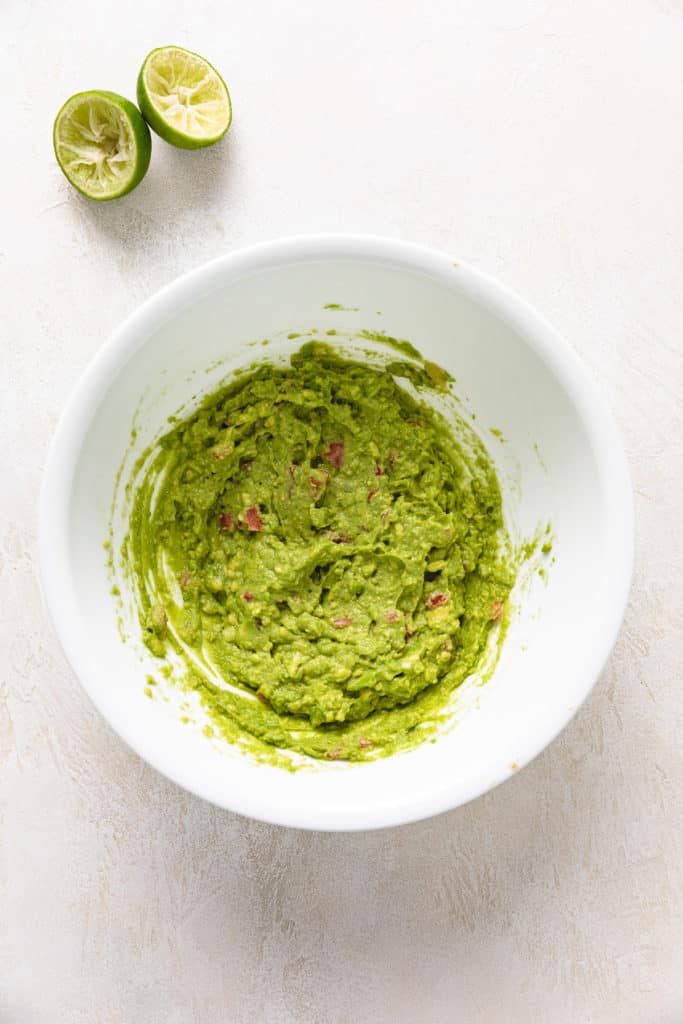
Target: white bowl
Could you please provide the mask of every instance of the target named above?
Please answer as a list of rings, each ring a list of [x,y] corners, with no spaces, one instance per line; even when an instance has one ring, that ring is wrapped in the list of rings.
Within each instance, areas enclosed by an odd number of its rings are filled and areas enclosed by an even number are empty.
[[[368,829],[416,820],[461,805],[495,786],[538,754],[568,722],[595,683],[616,638],[630,585],[633,541],[632,497],[624,454],[610,414],[572,351],[525,302],[481,273],[442,254],[393,240],[340,236],[281,240],[230,254],[191,272],[150,299],[117,330],[82,376],[61,418],[45,470],[40,506],[40,549],[44,595],[63,649],[84,688],[107,721],[138,754],[177,783],[222,807],[269,822],[320,830]],[[514,593],[515,612],[495,674],[484,687],[466,683],[457,699],[457,723],[436,740],[407,753],[363,764],[330,763],[294,773],[257,762],[202,734],[200,726],[183,724],[171,685],[165,701],[144,696],[145,679],[155,662],[136,640],[134,622],[127,643],[121,641],[103,543],[108,531],[117,473],[130,444],[133,421],[138,432],[133,451],[140,452],[163,430],[167,416],[198,392],[213,388],[227,371],[262,356],[287,353],[302,343],[285,335],[315,329],[353,332],[364,328],[410,339],[426,357],[448,368],[499,469],[508,526],[518,539],[551,522],[555,560],[544,579],[530,571]],[[125,504],[119,487],[114,522],[119,535],[124,526]],[[500,428],[504,444],[488,431]],[[253,345],[267,337],[268,349]],[[333,302],[348,309],[324,309]]]

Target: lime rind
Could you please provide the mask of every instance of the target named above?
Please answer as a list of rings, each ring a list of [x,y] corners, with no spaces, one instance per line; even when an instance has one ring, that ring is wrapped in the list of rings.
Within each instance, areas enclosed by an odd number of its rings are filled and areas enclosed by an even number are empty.
[[[151,51],[145,59],[138,78],[137,95],[141,111],[152,129],[169,143],[182,148],[194,149],[214,144],[228,132],[232,118],[232,108],[229,92],[223,79],[212,65],[199,55],[178,46],[166,46]]]
[[[66,101],[58,113],[54,123],[53,140],[55,154],[60,167],[69,182],[87,198],[97,201],[104,201],[117,198],[131,191],[143,178],[148,168],[151,156],[151,138],[148,127],[134,104],[117,94],[101,90],[92,90],[76,94]]]

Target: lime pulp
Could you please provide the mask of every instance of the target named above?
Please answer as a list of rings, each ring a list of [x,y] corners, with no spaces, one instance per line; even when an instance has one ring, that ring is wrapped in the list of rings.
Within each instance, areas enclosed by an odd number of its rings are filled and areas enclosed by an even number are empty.
[[[81,193],[92,200],[101,201],[117,198],[129,192],[139,184],[148,169],[151,156],[151,138],[149,129],[135,105],[118,94],[99,90],[93,90],[76,94],[68,99],[57,114],[54,124],[53,139],[55,154],[60,167],[69,182]]]
[[[181,148],[194,149],[211,145],[224,136],[230,126],[232,115],[230,95],[224,81],[212,65],[199,55],[177,46],[166,46],[151,51],[146,57],[138,76],[137,91],[138,102],[144,117],[152,129],[167,142]]]

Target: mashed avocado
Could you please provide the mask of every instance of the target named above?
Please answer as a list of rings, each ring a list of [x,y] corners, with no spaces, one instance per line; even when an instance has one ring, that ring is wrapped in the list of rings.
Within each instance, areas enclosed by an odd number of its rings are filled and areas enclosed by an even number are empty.
[[[145,641],[155,656],[184,664],[184,684],[197,691],[218,731],[260,756],[287,763],[289,752],[331,759],[364,760],[418,743],[443,719],[454,689],[480,665],[493,628],[498,632],[513,579],[497,477],[484,448],[463,420],[453,428],[418,396],[421,389],[443,390],[447,376],[429,364],[393,362],[377,367],[345,359],[325,344],[308,343],[285,365],[262,364],[206,399],[198,410],[175,425],[141,462],[124,556],[138,600]],[[408,379],[413,395],[397,381]]]

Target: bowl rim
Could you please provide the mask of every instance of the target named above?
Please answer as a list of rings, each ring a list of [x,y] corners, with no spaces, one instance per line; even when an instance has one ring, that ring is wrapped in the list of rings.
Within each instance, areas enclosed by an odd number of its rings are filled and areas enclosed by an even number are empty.
[[[130,313],[93,356],[70,393],[51,441],[42,477],[38,506],[38,533],[39,573],[44,603],[66,659],[93,704],[120,738],[147,762],[184,789],[228,810],[270,823],[313,830],[336,831],[369,830],[413,822],[462,806],[503,782],[473,779],[468,786],[411,799],[410,794],[388,806],[371,810],[359,807],[335,816],[335,810],[276,804],[273,800],[230,794],[231,799],[223,799],[215,787],[188,782],[173,760],[145,749],[129,726],[125,712],[112,721],[111,709],[105,710],[92,683],[92,667],[80,648],[78,622],[63,598],[61,580],[66,559],[71,490],[85,433],[101,400],[120,370],[156,329],[225,280],[286,263],[345,259],[377,263],[424,274],[433,280],[452,284],[455,268],[463,291],[518,331],[570,394],[590,439],[611,512],[613,564],[609,565],[611,590],[598,640],[593,646],[578,697],[570,713],[558,712],[552,728],[541,738],[531,734],[520,742],[517,763],[521,769],[543,751],[570,722],[597,682],[617,638],[628,601],[634,562],[634,505],[629,470],[620,435],[610,409],[577,354],[543,316],[513,290],[482,271],[439,250],[406,241],[365,234],[329,233],[285,237],[250,245],[216,257],[170,282]]]

